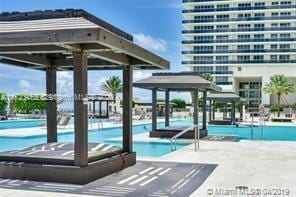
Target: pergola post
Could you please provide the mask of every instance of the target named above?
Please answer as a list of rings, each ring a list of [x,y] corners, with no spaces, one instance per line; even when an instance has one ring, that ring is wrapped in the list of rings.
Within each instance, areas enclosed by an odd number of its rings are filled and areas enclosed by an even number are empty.
[[[130,153],[133,151],[132,146],[132,96],[133,68],[132,66],[124,66],[123,69],[123,109],[124,115],[122,120],[123,122],[123,151],[126,152]]]
[[[88,125],[87,92],[87,53],[83,51],[74,51],[73,54],[74,78],[74,129],[75,133],[74,158],[74,164],[82,167],[88,165]]]
[[[152,131],[156,131],[157,129],[157,91],[158,90],[154,89],[152,91]]]
[[[92,101],[93,107],[93,114],[97,113],[94,111],[96,111],[95,106],[95,101]]]
[[[109,101],[106,101],[106,117],[109,118]]]
[[[205,132],[207,129],[207,91],[204,91],[203,94],[203,105],[202,103],[203,107],[203,121],[202,128]]]
[[[241,101],[240,106],[240,120],[243,120],[243,113],[244,105]]]
[[[211,122],[212,118],[212,100],[209,100],[209,122]]]
[[[46,113],[47,117],[47,143],[57,142],[57,109],[56,92],[57,87],[56,74],[57,76],[56,70],[57,69],[52,66],[48,66],[46,70],[46,92],[48,97],[49,95],[49,98],[47,102],[47,109]]]
[[[216,103],[213,99],[213,109],[212,120],[215,120],[215,105]]]
[[[165,92],[165,127],[168,127],[169,125],[170,108],[170,91],[167,89]]]
[[[198,125],[198,89],[196,89],[195,91],[194,89],[193,96],[193,101],[194,111],[193,115],[194,121],[194,125]]]
[[[235,122],[235,101],[232,101],[231,106],[231,118],[232,124],[235,124],[236,120]]]
[[[102,117],[102,101],[99,101],[99,116]]]

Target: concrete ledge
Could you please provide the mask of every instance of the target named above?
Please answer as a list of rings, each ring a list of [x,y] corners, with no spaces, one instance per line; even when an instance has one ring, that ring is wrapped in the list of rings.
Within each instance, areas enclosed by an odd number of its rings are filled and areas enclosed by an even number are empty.
[[[132,166],[136,164],[136,153],[125,153],[120,156],[116,156],[102,160],[97,161],[90,163],[85,167],[71,166],[57,165],[53,165],[33,164],[21,162],[12,162],[0,161],[0,179],[9,179],[30,180],[34,181],[55,182],[61,183],[82,184],[86,184],[93,181],[106,176],[120,171],[127,167]]]

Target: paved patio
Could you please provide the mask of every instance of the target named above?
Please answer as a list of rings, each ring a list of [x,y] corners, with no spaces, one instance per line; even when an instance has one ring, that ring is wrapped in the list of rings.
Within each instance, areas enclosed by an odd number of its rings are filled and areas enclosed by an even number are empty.
[[[141,158],[141,160],[158,161],[175,161],[188,163],[215,164],[219,165],[200,187],[191,196],[234,196],[229,194],[238,187],[241,189],[248,188],[249,193],[257,189],[262,192],[270,191],[279,192],[281,188],[283,193],[288,190],[289,195],[277,195],[280,196],[296,196],[296,185],[295,181],[296,169],[296,142],[253,142],[249,141],[231,142],[201,141],[201,150],[194,152],[194,144],[160,158]],[[0,189],[1,196],[15,196],[19,197],[26,196],[51,196],[55,197],[60,196],[70,197],[75,195],[70,194],[42,192],[5,189]],[[226,195],[220,195],[222,191]],[[238,196],[247,196],[245,195],[235,195]]]

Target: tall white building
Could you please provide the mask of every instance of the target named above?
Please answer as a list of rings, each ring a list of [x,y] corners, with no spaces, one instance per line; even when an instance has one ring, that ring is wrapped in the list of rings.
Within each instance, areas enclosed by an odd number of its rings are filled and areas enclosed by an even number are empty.
[[[183,65],[190,67],[195,71],[202,73],[212,73],[216,84],[220,85],[226,90],[233,91],[248,100],[250,112],[257,110],[260,103],[267,104],[272,104],[276,102],[274,97],[266,94],[262,93],[263,86],[270,81],[270,77],[276,74],[284,74],[292,82],[296,83],[296,0],[183,0],[183,35],[184,39],[182,43],[183,47]],[[296,93],[285,97],[283,103],[287,103],[291,104],[296,102]]]

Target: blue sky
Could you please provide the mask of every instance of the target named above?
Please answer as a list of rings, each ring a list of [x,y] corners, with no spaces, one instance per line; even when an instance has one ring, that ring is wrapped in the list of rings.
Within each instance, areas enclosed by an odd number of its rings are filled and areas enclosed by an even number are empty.
[[[171,71],[177,71],[186,70],[181,65],[181,48],[180,44],[182,39],[181,34],[182,28],[181,19],[182,21],[181,8],[182,10],[181,0],[0,0],[0,12],[43,10],[48,9],[54,9],[77,8],[83,9],[112,24],[133,35],[135,42],[148,49],[167,59],[171,62]],[[10,94],[30,92],[37,93],[45,93],[45,74],[42,72],[19,68],[0,64],[0,92],[6,92]],[[89,74],[89,93],[94,94],[103,94],[100,89],[100,83],[107,79],[110,75],[121,75],[121,72],[107,72],[91,71]],[[68,95],[72,94],[72,72],[60,72],[58,75],[58,94]],[[134,96],[139,98],[143,101],[149,101],[151,97],[149,91],[134,89]],[[152,73],[146,71],[144,72],[136,71],[134,74],[134,81],[148,76]],[[182,97],[188,101],[189,94],[173,94],[173,97]]]

